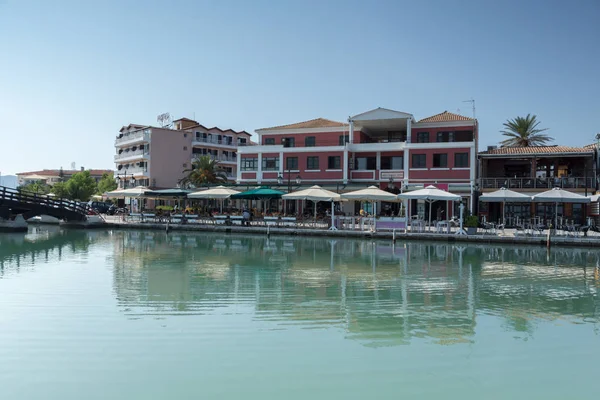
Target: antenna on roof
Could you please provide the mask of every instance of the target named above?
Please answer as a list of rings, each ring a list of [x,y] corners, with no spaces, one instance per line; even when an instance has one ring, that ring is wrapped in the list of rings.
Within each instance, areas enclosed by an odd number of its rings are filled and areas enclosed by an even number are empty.
[[[470,100],[462,101],[464,102],[471,103],[472,105],[473,120],[474,119],[476,119],[476,112],[475,101],[472,97]]]

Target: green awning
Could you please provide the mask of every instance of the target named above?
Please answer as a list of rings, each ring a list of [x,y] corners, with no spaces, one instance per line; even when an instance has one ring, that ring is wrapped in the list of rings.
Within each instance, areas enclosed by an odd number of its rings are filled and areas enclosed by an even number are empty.
[[[278,199],[286,193],[265,187],[260,187],[254,189],[237,194],[232,195],[229,199],[261,200],[270,199]]]
[[[177,188],[172,189],[167,189],[147,191],[144,194],[145,197],[186,197],[190,193],[192,193],[192,190],[188,190]]]

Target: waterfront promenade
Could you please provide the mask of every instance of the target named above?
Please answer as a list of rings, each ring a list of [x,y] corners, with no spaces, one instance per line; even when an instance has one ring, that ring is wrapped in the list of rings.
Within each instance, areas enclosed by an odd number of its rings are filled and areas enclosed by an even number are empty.
[[[106,216],[106,221],[109,227],[120,229],[132,229],[166,231],[183,231],[237,233],[260,235],[289,235],[323,237],[366,238],[389,240],[399,239],[404,240],[419,240],[449,242],[510,244],[524,244],[542,246],[547,246],[547,234],[538,235],[523,234],[515,229],[507,229],[495,232],[479,229],[477,235],[456,235],[456,229],[452,228],[451,233],[419,232],[412,232],[409,227],[407,231],[335,230],[305,226],[262,226],[254,225],[250,226],[189,223],[185,224],[123,221],[120,217]],[[600,234],[590,231],[587,236],[579,235],[575,236],[564,234],[550,236],[550,245],[589,247],[600,247]]]

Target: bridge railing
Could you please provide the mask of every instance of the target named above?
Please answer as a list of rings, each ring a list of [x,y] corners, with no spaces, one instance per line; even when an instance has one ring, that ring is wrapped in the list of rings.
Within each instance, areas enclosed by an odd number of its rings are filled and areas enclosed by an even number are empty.
[[[91,209],[87,204],[83,205],[76,201],[59,198],[55,198],[45,195],[27,193],[19,190],[0,186],[0,206],[3,201],[8,201],[26,205],[26,204],[50,207],[69,211],[83,215],[87,215]]]

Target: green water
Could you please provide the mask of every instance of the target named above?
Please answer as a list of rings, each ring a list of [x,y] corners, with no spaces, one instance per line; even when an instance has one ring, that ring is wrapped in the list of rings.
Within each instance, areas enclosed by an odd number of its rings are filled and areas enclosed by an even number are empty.
[[[600,395],[600,291],[599,251],[587,249],[545,249],[534,247],[463,246],[418,242],[402,243],[298,238],[276,238],[147,232],[55,231],[24,235],[0,234],[0,399],[425,399],[597,399]]]

